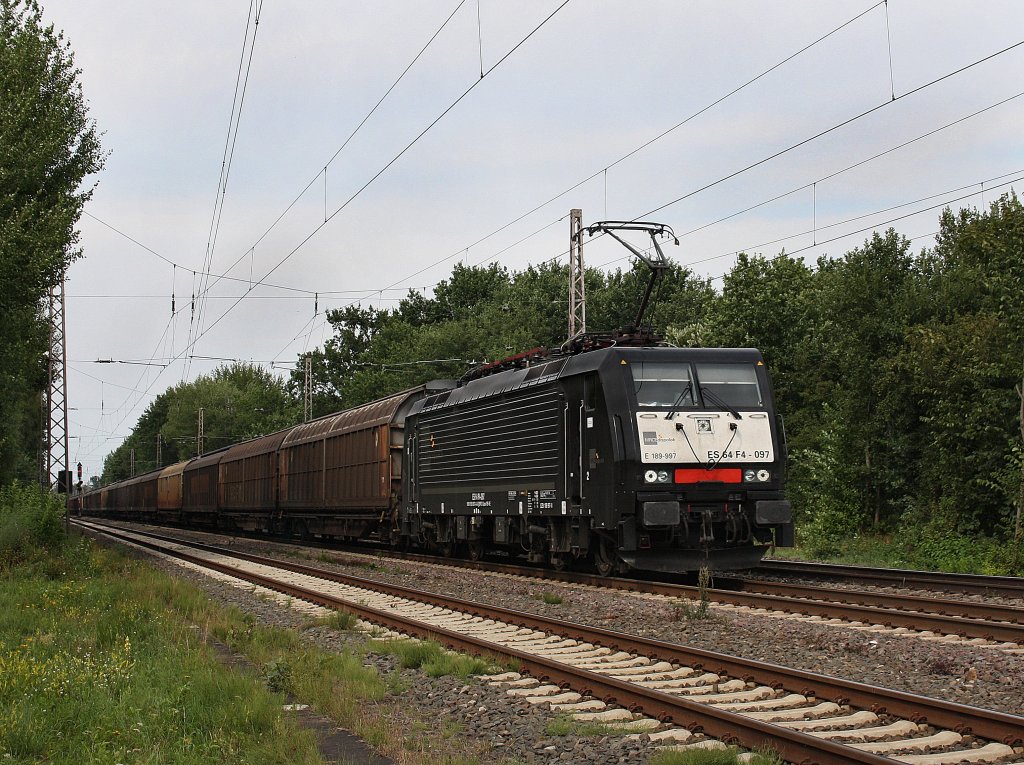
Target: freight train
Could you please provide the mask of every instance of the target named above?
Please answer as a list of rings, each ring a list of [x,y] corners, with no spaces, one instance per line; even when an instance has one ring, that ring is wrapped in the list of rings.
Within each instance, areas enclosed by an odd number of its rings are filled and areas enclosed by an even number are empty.
[[[776,412],[768,372],[758,350],[631,346],[620,341],[576,353],[526,352],[460,381],[436,381],[74,497],[73,510],[86,515],[210,529],[239,530],[305,538],[373,539],[393,545],[477,558],[489,554],[519,556],[557,568],[578,564],[609,575],[632,569],[663,572],[739,568],[755,564],[769,547],[793,545],[792,509],[783,492],[786,451],[784,428]]]

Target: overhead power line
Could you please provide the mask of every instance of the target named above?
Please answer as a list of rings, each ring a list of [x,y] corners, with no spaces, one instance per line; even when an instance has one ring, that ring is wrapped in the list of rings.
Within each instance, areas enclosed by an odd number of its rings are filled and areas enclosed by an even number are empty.
[[[318,171],[250,247],[246,250],[225,270],[227,274],[260,244],[275,228],[323,174],[325,181],[325,204],[326,202],[326,172],[329,167],[403,79],[445,28],[466,1],[461,0],[455,8],[435,31],[391,85],[353,130],[331,157],[324,164],[323,169]],[[229,278],[221,275],[207,289],[212,288],[220,278]]]
[[[208,274],[211,269],[222,217],[224,204],[240,123],[258,31],[263,0],[251,0],[246,23],[225,143],[204,260],[203,272]],[[201,332],[205,301],[205,292],[206,276],[201,285],[196,322],[190,323],[189,334],[190,341],[194,331]],[[183,371],[183,380],[188,370],[187,363]],[[250,24],[252,28],[251,42],[249,36]]]
[[[774,153],[731,173],[639,215],[636,219],[642,219],[661,211],[675,204],[716,186],[739,175],[769,162],[809,143],[915,94],[1024,45],[1023,40],[934,79],[893,98],[882,102],[874,106]]]
[[[429,124],[412,140],[341,205],[289,252],[272,268],[253,284],[245,294],[237,299],[213,322],[190,337],[185,347],[173,357],[175,361],[184,358],[197,342],[215,327],[257,286],[261,284],[319,232],[329,222],[357,198],[447,115],[485,79],[506,61],[568,4],[570,0],[564,0],[536,26],[522,38],[478,79],[473,82],[460,96]],[[164,370],[160,370],[146,389],[147,394]]]
[[[676,131],[698,117],[724,102],[813,48],[884,4],[885,0],[881,0],[868,8],[828,31],[809,43],[690,114],[672,126],[649,139],[592,173],[482,237],[465,247],[436,261],[399,281],[392,283],[390,287],[405,283],[416,276],[460,255],[468,249],[474,248],[512,226],[562,198],[591,181],[606,174],[608,170],[615,167]],[[563,217],[548,225],[554,225],[564,219]]]
[[[507,60],[553,18],[561,10],[571,1],[565,0],[546,17],[494,64],[484,72],[484,76],[474,82],[415,137],[343,203],[328,216],[260,278],[254,285],[258,285],[274,273],[331,221],[344,210],[417,143],[434,127],[440,122],[482,82]],[[201,338],[216,326],[244,299],[243,295],[230,306],[211,324],[195,338],[191,340],[184,350],[183,354],[193,347]]]

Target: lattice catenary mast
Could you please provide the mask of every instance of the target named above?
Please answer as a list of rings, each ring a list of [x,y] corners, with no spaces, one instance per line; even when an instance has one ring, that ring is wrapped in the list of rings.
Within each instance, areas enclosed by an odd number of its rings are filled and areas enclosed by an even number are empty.
[[[309,422],[312,418],[312,371],[311,356],[307,355],[305,362],[304,385],[304,422]]]
[[[571,209],[570,214],[570,262],[569,274],[570,278],[569,301],[568,334],[569,340],[586,333],[585,273],[583,260],[582,209]]]
[[[62,274],[58,284],[52,287],[44,305],[46,321],[48,325],[47,384],[41,400],[42,436],[40,455],[40,484],[46,488],[69,491],[73,482],[69,467],[67,395],[66,366],[64,274]]]

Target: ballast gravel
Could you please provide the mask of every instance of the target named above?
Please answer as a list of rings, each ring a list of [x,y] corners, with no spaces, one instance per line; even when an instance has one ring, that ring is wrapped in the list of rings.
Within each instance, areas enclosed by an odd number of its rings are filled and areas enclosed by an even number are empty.
[[[911,635],[889,635],[800,620],[711,607],[709,618],[694,618],[694,607],[672,599],[393,559],[197,533],[205,541],[263,554],[306,558],[315,565],[372,580],[393,583],[563,619],[849,679],[989,709],[1024,715],[1024,656],[962,643],[931,642]],[[617,736],[584,737],[544,735],[546,726],[556,716],[471,680],[431,679],[418,672],[409,675],[396,713],[430,720],[446,714],[457,721],[467,742],[466,755],[488,751],[486,762],[516,762],[615,763],[644,762],[654,749],[647,744]],[[229,586],[213,583],[198,574],[186,574],[219,599],[234,604],[268,624],[297,627],[304,619]],[[313,629],[304,634],[324,647],[338,649],[353,637],[328,630]],[[389,657],[372,657],[383,672],[394,671],[394,660]],[[453,697],[466,700],[461,706]]]

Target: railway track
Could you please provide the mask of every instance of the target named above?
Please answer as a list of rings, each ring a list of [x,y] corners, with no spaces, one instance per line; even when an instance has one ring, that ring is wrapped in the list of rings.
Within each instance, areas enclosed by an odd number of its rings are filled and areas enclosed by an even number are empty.
[[[773,576],[824,578],[839,581],[855,582],[883,586],[930,590],[944,592],[992,595],[1010,598],[1024,598],[1024,577],[974,575],[894,569],[884,569],[838,564],[829,564],[771,559],[763,561],[753,572]]]
[[[916,594],[904,595],[868,590],[838,589],[826,586],[722,577],[742,590],[711,587],[707,589],[682,584],[621,577],[607,577],[581,572],[551,570],[529,565],[451,558],[379,549],[370,553],[361,549],[347,552],[518,576],[678,599],[697,600],[705,596],[716,607],[781,614],[818,621],[826,624],[918,636],[934,640],[960,641],[1015,653],[1024,653],[1024,606],[947,599]]]
[[[953,765],[957,763],[1021,763],[1024,752],[1024,718],[707,651],[378,582],[300,564],[156,534],[127,531],[78,522],[84,528],[325,607],[350,611],[364,620],[405,634],[436,639],[454,649],[513,659],[531,676],[510,673],[489,678],[512,694],[565,713],[622,727],[628,733],[683,746],[713,747],[735,742],[750,748],[769,742],[787,761],[828,764],[905,762],[911,765]]]

